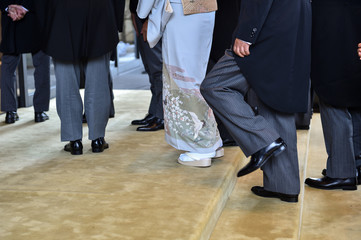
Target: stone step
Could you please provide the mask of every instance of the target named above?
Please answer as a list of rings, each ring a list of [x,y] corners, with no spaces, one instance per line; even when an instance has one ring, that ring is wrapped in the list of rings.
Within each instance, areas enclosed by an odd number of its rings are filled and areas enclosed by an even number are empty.
[[[221,240],[250,239],[254,240],[259,239],[297,239],[299,231],[299,227],[303,197],[302,199],[303,190],[299,198],[299,204],[282,202],[278,199],[266,198],[262,198],[255,195],[250,191],[252,186],[263,186],[262,174],[261,170],[257,170],[256,172],[238,179],[237,183],[233,192],[230,197],[211,237],[212,240]],[[306,159],[309,135],[308,131],[298,131],[298,152],[300,167],[300,176],[304,176],[304,167]]]
[[[102,239],[136,239],[147,240],[160,239],[171,240],[180,239],[189,240],[208,239],[235,184],[237,170],[247,161],[238,147],[225,148],[225,157],[214,160],[211,168],[195,168],[178,165],[177,160],[180,153],[165,142],[163,131],[145,133],[135,131],[136,127],[128,124],[135,118],[142,118],[147,110],[150,98],[150,91],[115,90],[115,118],[109,120],[106,137],[111,148],[100,154],[91,153],[90,142],[87,138],[87,128],[84,124],[83,155],[73,156],[62,150],[65,143],[60,142],[59,129],[60,123],[55,110],[55,100],[51,100],[51,107],[49,112],[50,120],[43,123],[33,123],[33,108],[19,108],[20,120],[14,124],[6,125],[1,121],[0,126],[0,240],[24,239],[28,240],[51,239]]]
[[[337,240],[342,240],[361,239],[361,225],[359,218],[361,211],[361,205],[359,204],[361,197],[361,191],[343,191],[339,190],[331,191],[319,190],[310,188],[304,185],[304,179],[307,177],[321,177],[321,171],[325,167],[327,156],[325,149],[320,118],[319,114],[314,114],[311,125],[311,131],[298,131],[298,151],[300,168],[301,186],[301,191],[298,204],[286,203],[276,199],[261,198],[251,193],[250,188],[255,185],[262,185],[262,174],[260,170],[255,173],[238,179],[234,190],[229,199],[210,239],[213,240],[266,240],[279,239],[322,240],[326,239]]]
[[[358,190],[354,191],[348,191],[336,190],[328,191],[311,188],[306,185],[305,188],[301,228],[300,233],[300,240],[310,240],[308,239],[321,240],[325,239],[332,240],[352,240],[361,239],[361,223],[360,219],[361,209],[361,195],[360,184]],[[306,177],[322,177],[321,172],[326,166],[327,155],[324,142],[321,123],[319,113],[313,117],[312,124],[312,128],[310,138],[310,143],[306,173]]]

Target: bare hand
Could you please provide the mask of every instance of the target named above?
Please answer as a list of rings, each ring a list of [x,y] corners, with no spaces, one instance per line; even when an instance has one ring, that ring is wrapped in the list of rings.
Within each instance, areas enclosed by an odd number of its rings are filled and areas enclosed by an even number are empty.
[[[13,21],[18,21],[20,20],[26,15],[27,11],[22,6],[14,4],[8,6],[8,16],[12,18]]]
[[[142,28],[141,33],[143,36],[144,41],[147,42],[147,36],[148,22],[148,18],[143,24]]]
[[[250,54],[249,48],[250,44],[247,43],[237,38],[236,38],[233,46],[233,50],[235,54],[241,57],[249,56]]]
[[[359,43],[358,46],[358,50],[357,51],[361,61],[361,43]]]

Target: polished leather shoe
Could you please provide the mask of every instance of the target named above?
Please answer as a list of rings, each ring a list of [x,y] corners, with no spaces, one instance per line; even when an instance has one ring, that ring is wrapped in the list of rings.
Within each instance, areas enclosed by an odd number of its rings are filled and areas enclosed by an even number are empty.
[[[309,185],[311,187],[320,189],[331,190],[335,189],[350,190],[357,190],[356,182],[356,178],[344,178],[346,179],[340,178],[332,178],[325,176],[326,177],[318,178],[308,178],[305,180],[305,184]]]
[[[80,140],[74,140],[76,141],[71,141],[67,144],[64,146],[64,150],[71,153],[73,155],[81,155],[83,152],[83,148],[82,141]]]
[[[151,122],[154,121],[155,117],[156,118],[155,116],[151,114],[147,114],[145,117],[145,118],[138,120],[134,120],[130,123],[133,125],[147,125]]]
[[[139,127],[138,126],[137,131],[157,131],[163,129],[164,129],[164,121],[163,119],[155,118],[154,121],[153,121],[148,124],[144,126]]]
[[[103,152],[105,148],[106,149],[109,148],[109,144],[105,141],[104,137],[99,137],[101,138],[98,138],[94,140],[92,140],[91,145],[92,148],[92,152],[97,153]]]
[[[310,126],[308,125],[297,125],[296,123],[296,129],[299,130],[309,130],[310,128]]]
[[[19,117],[16,111],[8,111],[7,113],[6,111],[5,123],[9,124],[14,123],[19,120]]]
[[[251,188],[251,190],[255,195],[268,198],[278,198],[283,201],[288,202],[298,202],[298,195],[294,195],[286,194],[275,192],[265,190],[264,187],[256,186],[255,186]]]
[[[222,139],[223,143],[223,147],[236,146],[238,146],[238,144],[232,139]]]
[[[9,111],[11,112],[6,112],[5,121],[5,123],[14,123],[14,122],[19,120],[19,116],[17,112],[15,111]]]
[[[238,172],[237,176],[240,177],[250,173],[256,170],[264,165],[271,157],[275,156],[280,153],[286,149],[286,145],[284,141],[280,138],[279,138],[266,147],[253,154],[249,163]]]
[[[41,112],[35,112],[35,114],[34,121],[37,122],[43,122],[49,119],[48,115],[43,111]]]
[[[359,167],[358,168],[357,166],[356,171],[357,185],[361,185],[361,166]],[[325,169],[322,170],[322,175],[325,176],[327,176],[327,170]]]

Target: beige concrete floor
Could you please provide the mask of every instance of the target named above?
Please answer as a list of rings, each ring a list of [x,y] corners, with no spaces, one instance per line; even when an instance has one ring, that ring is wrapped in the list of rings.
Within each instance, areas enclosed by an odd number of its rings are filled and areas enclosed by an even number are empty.
[[[251,194],[250,186],[262,184],[260,170],[236,181],[235,175],[238,169],[248,161],[237,147],[227,148],[225,157],[215,160],[210,168],[190,168],[177,164],[176,160],[180,152],[167,145],[164,139],[164,132],[145,133],[135,132],[136,126],[128,125],[132,119],[143,117],[147,110],[150,97],[149,91],[137,91],[115,90],[116,117],[109,121],[106,138],[110,145],[109,149],[100,154],[91,153],[90,143],[87,139],[87,128],[84,124],[84,154],[80,156],[73,156],[62,150],[65,143],[60,142],[59,127],[60,123],[55,110],[55,101],[51,100],[50,120],[43,123],[33,123],[33,108],[18,109],[21,120],[9,126],[0,121],[0,240],[99,239],[185,240],[210,238],[218,240],[237,239],[361,239],[361,225],[358,220],[361,212],[359,201],[361,195],[360,191],[347,192],[314,190],[303,186],[299,203],[295,204],[284,203],[276,199],[264,199]],[[298,137],[301,176],[319,176],[326,160],[318,114],[313,117],[312,130],[299,132]]]
[[[262,175],[260,171],[238,179],[236,186],[227,203],[223,212],[211,237],[212,240],[283,240],[287,239],[292,240],[296,239],[303,240],[357,240],[361,239],[361,222],[359,221],[361,213],[361,190],[353,191],[346,191],[338,190],[330,191],[313,189],[303,184],[305,177],[321,177],[321,171],[326,165],[327,154],[325,150],[321,124],[319,114],[314,114],[311,125],[311,131],[298,131],[298,151],[300,168],[301,184],[301,192],[299,198],[299,204],[287,203],[274,199],[261,198],[252,194],[249,189],[255,185],[262,185]]]
[[[150,97],[149,91],[137,91],[115,90],[116,115],[114,119],[110,119],[107,130],[106,139],[111,147],[103,153],[95,154],[90,151],[90,142],[87,138],[87,128],[84,124],[84,154],[80,156],[73,156],[62,150],[65,143],[59,141],[59,121],[55,109],[55,101],[51,100],[50,120],[43,123],[33,123],[33,108],[19,109],[20,120],[13,125],[0,124],[0,239],[24,239],[28,240],[61,239],[207,239],[213,229],[230,193],[234,187],[236,171],[244,158],[239,148],[227,148],[225,157],[214,161],[211,168],[191,168],[180,165],[176,162],[180,152],[169,146],[164,140],[164,132],[143,133],[135,131],[136,127],[129,124],[132,119],[143,117],[147,110]]]

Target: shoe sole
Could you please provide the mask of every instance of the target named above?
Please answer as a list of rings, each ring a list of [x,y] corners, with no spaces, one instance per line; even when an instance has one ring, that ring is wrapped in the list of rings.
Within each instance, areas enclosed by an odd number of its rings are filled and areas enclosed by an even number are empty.
[[[210,167],[211,165],[211,158],[201,159],[202,160],[188,161],[181,161],[178,157],[178,163],[186,166],[199,167],[205,168],[206,167]]]
[[[164,130],[164,128],[161,128],[157,129],[136,129],[136,131],[145,132],[152,132],[162,130]]]
[[[7,124],[11,124],[14,123],[20,119],[18,118],[10,120],[5,120],[6,125]]]
[[[83,153],[83,151],[81,150],[79,151],[71,151],[71,154],[74,155],[82,155]]]
[[[100,153],[104,151],[104,150],[109,148],[109,145],[108,145],[103,148],[92,148],[92,152],[95,153]]]
[[[357,186],[356,185],[354,186],[347,186],[331,187],[326,187],[316,186],[310,185],[306,183],[308,186],[313,188],[325,190],[339,190],[337,189],[348,191],[352,191],[357,190]]]
[[[82,149],[80,150],[73,151],[69,150],[68,150],[64,148],[65,153],[66,152],[70,152],[72,156],[73,155],[82,155],[83,153]]]
[[[284,196],[283,194],[277,193],[264,193],[264,194],[258,191],[250,190],[256,195],[260,197],[269,198],[277,198],[281,200],[282,201],[294,203],[297,203],[298,201],[298,196]]]
[[[37,120],[33,120],[37,123],[43,122],[47,120],[49,120],[49,118],[45,119]]]
[[[216,149],[216,154],[214,157],[210,158],[202,159],[203,160],[185,161],[181,161],[178,157],[178,163],[179,163],[186,166],[200,167],[207,168],[205,167],[210,167],[212,162],[212,159],[220,158],[224,156],[224,150],[225,149],[221,148],[217,150]]]
[[[225,149],[221,148],[216,150],[216,155],[212,158],[216,159],[214,158],[220,158],[224,156],[224,150]]]

